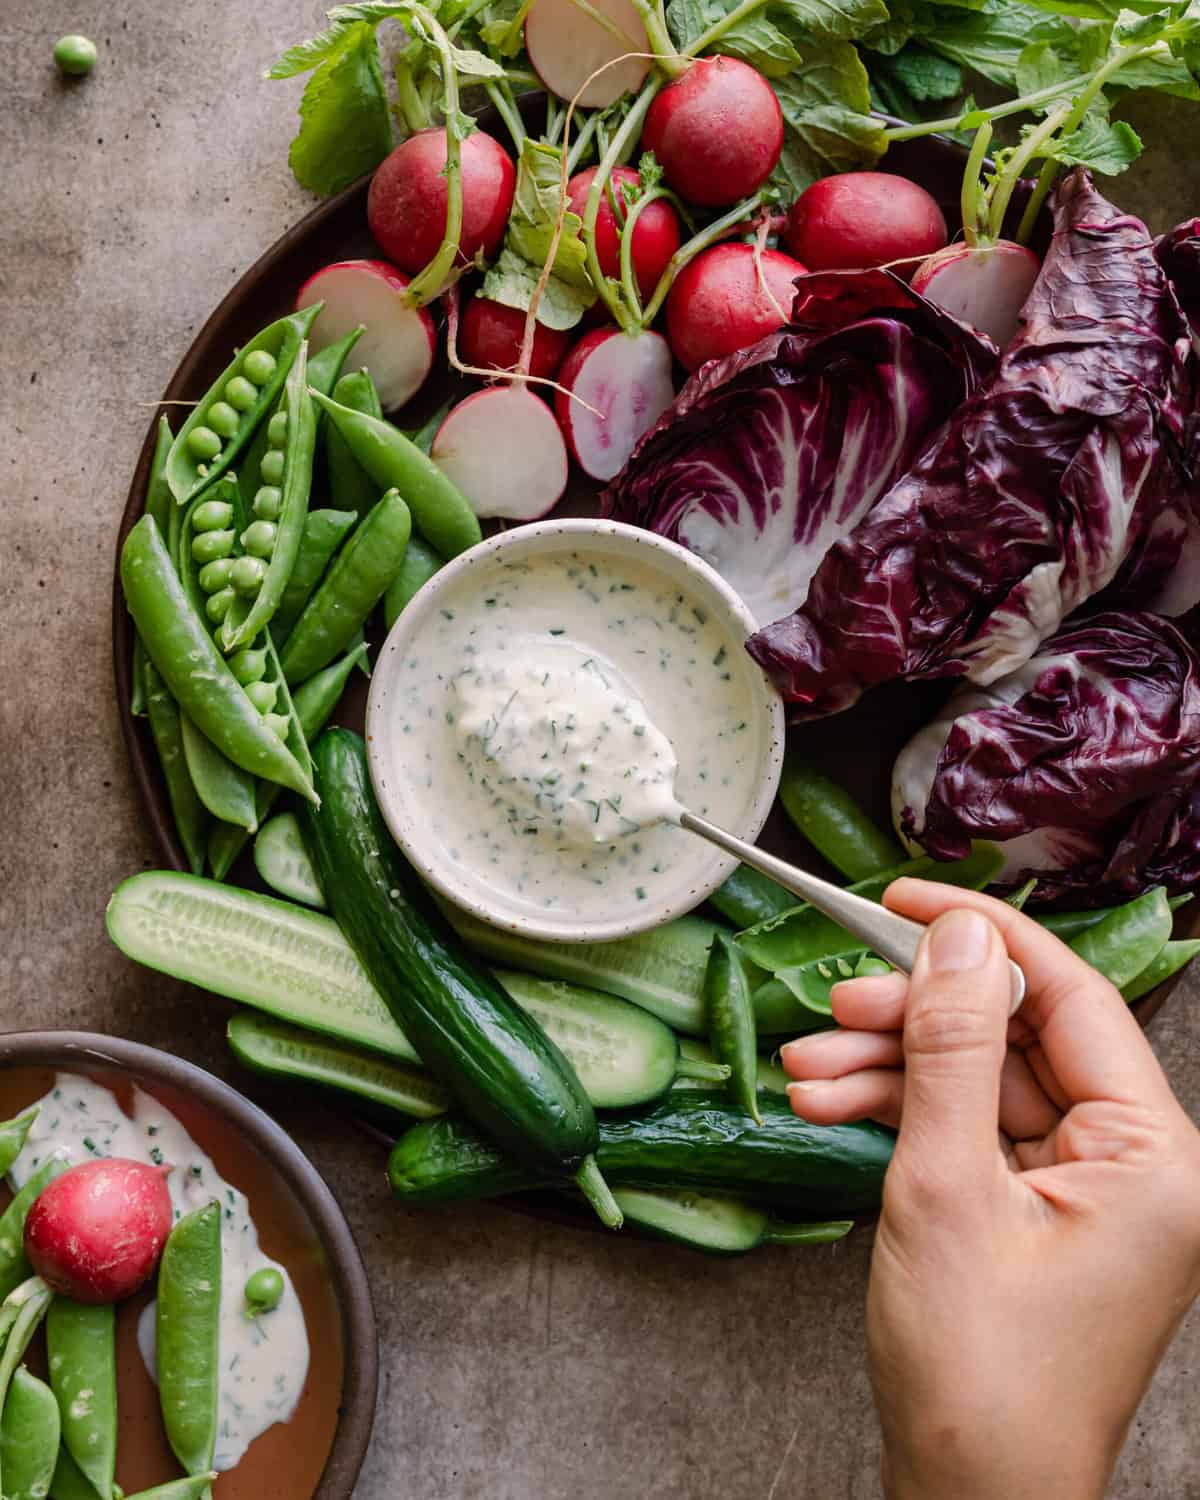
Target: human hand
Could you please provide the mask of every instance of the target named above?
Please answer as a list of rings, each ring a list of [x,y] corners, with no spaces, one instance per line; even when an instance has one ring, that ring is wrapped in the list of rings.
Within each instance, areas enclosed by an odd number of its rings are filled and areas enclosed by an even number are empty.
[[[901,973],[846,981],[833,990],[833,1012],[843,1030],[809,1036],[782,1049],[793,1110],[810,1122],[828,1124],[870,1117],[899,1129],[873,1252],[867,1324],[870,1371],[882,1425],[884,1489],[890,1500],[1015,1500],[1026,1495],[1091,1500],[1102,1495],[1141,1396],[1200,1285],[1200,1135],[1179,1106],[1141,1030],[1116,990],[1055,937],[1010,907],[986,896],[905,878],[889,887],[884,904],[930,926],[909,981]],[[1025,971],[1029,990],[1018,1015],[1009,1022],[1006,948]]]

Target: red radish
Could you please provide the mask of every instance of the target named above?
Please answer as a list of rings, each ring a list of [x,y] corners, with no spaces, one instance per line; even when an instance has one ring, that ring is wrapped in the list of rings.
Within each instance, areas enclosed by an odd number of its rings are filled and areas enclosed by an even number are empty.
[[[428,310],[411,306],[405,296],[410,278],[387,262],[379,260],[356,260],[332,263],[310,277],[301,288],[296,305],[299,310],[323,299],[324,305],[310,335],[310,347],[314,352],[340,339],[362,323],[366,328],[353,349],[354,365],[368,368],[385,410],[393,410],[405,404],[421,386],[433,365],[437,347],[437,332]]]
[[[24,1232],[24,1251],[33,1269],[57,1293],[87,1304],[113,1303],[131,1296],[147,1281],[157,1265],[173,1222],[173,1210],[166,1183],[170,1167],[155,1167],[123,1158],[95,1159],[69,1169],[44,1189],[29,1209]]]
[[[547,89],[565,101],[575,100],[584,108],[605,108],[626,93],[638,90],[650,67],[649,57],[630,57],[624,62],[615,61],[629,53],[647,54],[650,50],[645,27],[632,0],[589,0],[593,8],[608,19],[622,35],[616,36],[569,0],[535,0],[525,20],[524,35],[529,61]]]
[[[805,190],[790,210],[782,237],[787,249],[812,270],[865,269],[908,258],[913,264],[896,270],[911,275],[917,261],[947,245],[946,221],[937,203],[925,189],[899,175],[877,172],[852,172],[820,179]]]
[[[368,194],[368,223],[373,236],[391,260],[408,273],[417,273],[433,260],[443,242],[447,213],[446,134],[444,127],[418,132],[393,150],[375,171]],[[500,247],[514,195],[516,167],[495,139],[477,130],[461,143],[463,215],[459,260],[465,265],[480,252],[491,259]]]
[[[1005,239],[991,245],[974,247],[959,243],[940,251],[923,262],[912,277],[912,289],[969,325],[990,336],[1000,349],[1005,347],[1018,332],[1020,313],[1041,270],[1037,256],[1027,248]]]
[[[515,370],[519,362],[526,321],[526,312],[478,295],[471,299],[462,315],[458,331],[458,352],[463,362],[474,367],[508,371]],[[544,378],[553,377],[570,344],[570,334],[538,323],[535,330],[529,374]]]
[[[778,100],[768,81],[756,69],[736,59],[721,55],[695,61],[685,73],[656,96],[647,112],[642,138],[643,149],[653,151],[668,181],[686,200],[705,206],[727,206],[759,189],[777,165],[783,145],[783,118]]]
[[[713,246],[690,261],[674,280],[666,305],[667,335],[676,358],[691,371],[711,359],[726,356],[778,329],[790,317],[795,294],[795,279],[807,272],[804,265],[779,251],[764,249],[761,253],[762,282],[755,264],[754,247],[741,242]]]
[[[651,203],[639,214],[632,234],[631,255],[636,283],[643,298],[650,295],[681,242],[679,219],[672,205],[664,198]],[[604,276],[619,277],[621,229],[625,218],[618,223],[609,194],[606,190],[601,196],[595,231],[597,256]],[[593,167],[575,174],[568,184],[568,208],[582,218],[597,168]],[[619,204],[623,206],[622,185],[640,187],[640,175],[630,167],[616,167],[610,175]]]
[[[548,406],[524,385],[502,384],[474,393],[450,411],[434,437],[430,455],[445,474],[458,485],[479,518],[500,517],[525,521],[537,519],[551,511],[565,490],[568,474],[568,459],[562,435]]]
[[[587,474],[597,480],[611,480],[621,471],[638,441],[674,399],[671,351],[664,337],[649,330],[632,337],[617,329],[598,329],[585,335],[568,355],[559,372],[559,383],[596,410],[592,411],[560,390],[555,397],[557,415],[573,456]]]

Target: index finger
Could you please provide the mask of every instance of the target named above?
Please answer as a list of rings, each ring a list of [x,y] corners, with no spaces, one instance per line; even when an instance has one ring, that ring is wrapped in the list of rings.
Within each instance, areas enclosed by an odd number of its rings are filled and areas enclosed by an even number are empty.
[[[1072,1103],[1103,1099],[1132,1103],[1174,1098],[1161,1068],[1142,1031],[1117,990],[1054,935],[1006,903],[977,892],[911,878],[895,880],[882,897],[886,906],[925,924],[952,907],[969,907],[986,915],[1001,932],[1009,952],[1026,973],[1027,993],[1018,1016],[1034,1031],[1062,1089]]]

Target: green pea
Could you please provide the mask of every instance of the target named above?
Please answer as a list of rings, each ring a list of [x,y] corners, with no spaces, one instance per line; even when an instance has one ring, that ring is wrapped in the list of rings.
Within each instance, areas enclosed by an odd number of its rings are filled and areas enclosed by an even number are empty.
[[[77,34],[64,35],[56,44],[53,53],[55,63],[62,73],[74,76],[85,76],[91,72],[97,59],[97,50],[95,44],[87,37]]]
[[[232,558],[227,557],[217,559],[204,565],[199,571],[198,581],[205,594],[213,594],[228,586],[231,581],[231,574],[234,563]]]
[[[254,521],[242,534],[241,541],[246,551],[253,556],[266,559],[270,557],[275,547],[277,528],[273,523],[263,520]]]
[[[267,451],[261,462],[260,471],[264,483],[274,486],[280,485],[283,479],[285,466],[285,456],[283,452],[275,449]]]
[[[268,713],[263,716],[263,724],[269,728],[282,740],[286,740],[290,729],[290,719],[285,715],[274,713]]]
[[[258,557],[244,556],[238,558],[234,564],[231,576],[231,584],[238,593],[248,597],[256,595],[261,586],[266,570],[263,562]]]
[[[196,562],[202,565],[218,559],[228,557],[232,551],[236,537],[232,530],[220,530],[201,533],[193,537],[191,545],[192,556]]]
[[[244,686],[260,681],[266,672],[268,652],[265,648],[256,650],[248,648],[239,651],[229,658],[229,666],[237,681]]]
[[[274,710],[278,697],[278,688],[276,684],[261,680],[246,685],[247,695],[258,711],[264,715],[270,713]]]
[[[286,410],[280,409],[273,414],[268,425],[268,444],[273,449],[279,449],[284,447],[287,439],[288,423],[288,415]]]
[[[276,368],[277,361],[267,350],[259,349],[248,353],[243,362],[243,370],[247,378],[257,386],[262,386],[270,380]]]
[[[240,412],[248,412],[258,401],[258,391],[253,383],[241,375],[230,378],[225,387],[224,394],[226,402]]]
[[[221,453],[223,445],[222,440],[218,434],[210,428],[202,424],[196,426],[189,434],[187,440],[189,449],[196,458],[201,460],[214,459]]]
[[[252,505],[255,515],[263,521],[273,522],[277,520],[282,506],[282,491],[277,486],[269,485],[262,485],[256,493]]]
[[[228,527],[233,517],[233,508],[231,504],[218,500],[209,500],[198,505],[192,515],[192,523],[193,531],[199,533],[217,531]]]
[[[241,420],[238,412],[229,402],[217,401],[208,409],[208,424],[212,429],[225,438],[233,437],[237,433]]]
[[[251,1274],[245,1285],[244,1294],[249,1314],[253,1316],[274,1310],[282,1300],[285,1288],[284,1278],[279,1270],[273,1267],[265,1267]]]
[[[236,597],[235,590],[231,587],[226,587],[209,596],[205,605],[205,610],[209,620],[218,625],[224,620]]]

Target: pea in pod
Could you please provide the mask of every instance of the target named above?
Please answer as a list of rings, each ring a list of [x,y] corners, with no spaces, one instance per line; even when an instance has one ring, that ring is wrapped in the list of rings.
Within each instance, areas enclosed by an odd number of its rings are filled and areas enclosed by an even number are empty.
[[[211,1472],[218,1421],[218,1341],[221,1283],[221,1208],[216,1201],[184,1217],[175,1225],[165,1245],[159,1269],[156,1317],[158,1378],[161,1409],[168,1440],[183,1469],[192,1477]]]
[[[1123,986],[1121,992],[1127,1002],[1132,1003],[1146,995],[1189,963],[1200,951],[1200,939],[1168,941],[1146,968]]]
[[[183,741],[183,719],[161,676],[142,647],[141,669],[148,721],[166,786],[176,830],[192,873],[199,875],[203,871],[210,816],[197,791],[188,768]]]
[[[49,1183],[67,1169],[67,1163],[58,1157],[49,1157],[33,1173],[22,1188],[16,1193],[0,1218],[0,1298],[7,1299],[29,1278],[31,1269],[24,1252],[23,1243],[26,1217],[36,1198]]]
[[[760,1125],[763,1121],[758,1102],[756,1073],[757,1065],[755,1018],[750,988],[741,954],[731,938],[722,932],[715,935],[710,952],[705,978],[705,1004],[711,1046],[718,1061],[731,1069],[727,1087],[735,1102]]]
[[[250,773],[274,781],[310,800],[315,796],[310,778],[284,743],[264,721],[218,651],[203,620],[191,606],[151,517],[143,517],[129,533],[121,553],[121,579],[127,602],[148,654],[181,710],[228,759]]]
[[[1100,922],[1088,928],[1070,942],[1071,949],[1119,988],[1129,984],[1150,965],[1171,937],[1172,915],[1164,888],[1157,887],[1114,911]]]
[[[197,404],[173,442],[166,464],[166,478],[177,503],[185,504],[225,472],[272,407],[322,306],[318,303],[269,324],[242,349]]]
[[[367,474],[351,452],[346,439],[334,422],[328,422],[325,437],[325,453],[329,494],[335,506],[365,516],[381,495],[381,489]],[[366,368],[342,375],[332,393],[332,400],[349,409],[382,420],[383,412],[373,380]]]
[[[300,683],[329,663],[353,639],[383,595],[401,565],[411,532],[410,510],[395,489],[386,493],[350,536],[294,627],[279,660],[288,683]]]
[[[807,840],[849,881],[862,881],[897,866],[904,860],[904,851],[896,840],[877,826],[846,791],[809,762],[793,754],[786,756],[779,789],[780,800],[792,821]]]
[[[450,559],[479,542],[482,537],[479,522],[462,492],[414,443],[390,423],[349,409],[316,393],[316,399],[346,440],[351,453],[383,492],[395,487],[405,498],[418,531],[441,556]]]
[[[111,1495],[115,1473],[117,1426],[117,1401],[114,1309],[112,1305],[84,1305],[60,1296],[51,1304],[45,1323],[50,1382],[61,1418],[61,1442],[100,1496]]]
[[[28,1137],[29,1132],[39,1113],[38,1108],[34,1107],[8,1121],[0,1123],[0,1177],[5,1177],[22,1150]]]
[[[347,510],[320,509],[307,514],[295,563],[271,625],[271,631],[276,643],[283,645],[341,543],[357,522],[357,513]]]
[[[59,1449],[60,1423],[59,1408],[49,1387],[23,1367],[14,1370],[0,1421],[0,1472],[5,1500],[45,1500],[54,1473]]]
[[[396,619],[420,589],[444,564],[443,559],[419,537],[411,536],[400,569],[386,591],[384,598],[384,612],[386,628],[390,630]]]

